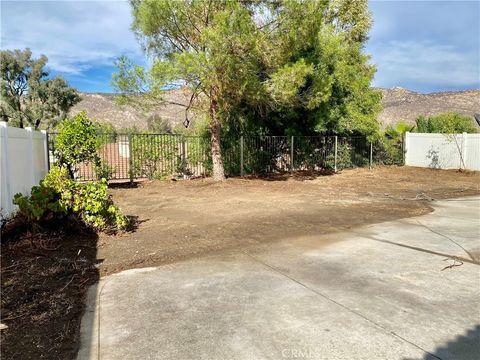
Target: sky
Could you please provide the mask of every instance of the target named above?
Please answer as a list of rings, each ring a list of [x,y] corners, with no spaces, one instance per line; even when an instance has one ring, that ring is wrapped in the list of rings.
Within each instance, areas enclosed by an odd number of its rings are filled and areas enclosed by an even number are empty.
[[[370,1],[369,7],[372,12],[374,24],[365,51],[372,56],[371,62],[377,65],[377,71],[372,86],[391,88],[397,86],[424,93],[440,91],[450,91],[480,88],[480,1],[383,1]],[[51,75],[61,75],[73,86],[83,92],[112,92],[110,85],[111,74],[114,70],[113,61],[121,55],[127,55],[139,64],[146,64],[147,60],[130,28],[131,16],[128,2],[112,0],[96,1],[1,1],[0,46],[2,50],[30,48],[36,57],[44,53],[49,59],[47,67]]]

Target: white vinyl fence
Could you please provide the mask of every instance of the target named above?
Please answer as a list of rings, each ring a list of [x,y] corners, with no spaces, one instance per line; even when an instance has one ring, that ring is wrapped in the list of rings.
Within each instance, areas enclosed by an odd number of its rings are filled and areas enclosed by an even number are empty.
[[[8,127],[6,122],[0,122],[0,217],[10,216],[15,209],[12,202],[14,194],[19,193],[28,194],[32,186],[37,184],[44,178],[48,171],[48,158],[47,133],[44,131],[34,131],[30,128],[20,129],[22,128]]]
[[[443,169],[455,169],[480,170],[480,134],[442,134],[420,133],[411,133],[407,132],[405,136],[405,165],[411,166],[424,167]]]

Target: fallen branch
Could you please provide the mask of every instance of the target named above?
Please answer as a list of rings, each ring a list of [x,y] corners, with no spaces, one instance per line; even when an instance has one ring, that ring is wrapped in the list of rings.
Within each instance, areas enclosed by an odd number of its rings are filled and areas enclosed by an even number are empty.
[[[454,261],[453,264],[447,266],[440,270],[443,271],[447,269],[450,269],[454,267],[457,267],[463,265],[463,263],[462,261],[455,258],[453,258],[453,261]],[[452,260],[452,259],[448,258],[447,258],[442,261]],[[458,260],[458,265],[457,263]]]
[[[67,288],[68,286],[73,280],[75,276],[76,275],[73,275],[69,282],[61,289],[60,288],[60,292],[61,292]]]

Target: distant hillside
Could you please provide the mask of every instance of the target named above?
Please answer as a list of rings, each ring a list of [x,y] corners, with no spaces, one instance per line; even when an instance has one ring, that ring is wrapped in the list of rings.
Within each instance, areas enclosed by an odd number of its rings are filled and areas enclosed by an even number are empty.
[[[400,121],[404,121],[413,124],[415,119],[421,115],[432,115],[448,111],[461,113],[473,117],[474,113],[480,113],[480,90],[476,90],[456,92],[442,92],[423,94],[397,87],[390,89],[381,89],[383,96],[383,110],[379,116],[379,120],[383,126]],[[71,113],[76,113],[82,110],[86,110],[88,115],[102,122],[110,122],[117,128],[125,128],[135,126],[140,129],[147,129],[147,117],[157,112],[162,118],[168,119],[173,126],[184,121],[185,117],[184,106],[170,105],[159,106],[150,112],[143,112],[130,106],[120,106],[115,103],[113,94],[90,93],[81,93],[82,101],[73,108]],[[190,96],[180,89],[169,91],[166,95],[166,100],[187,105]]]
[[[383,94],[383,110],[379,116],[379,120],[384,126],[399,121],[403,121],[414,124],[416,118],[421,115],[428,116],[444,112],[455,112],[470,116],[473,122],[473,115],[480,112],[480,90],[474,90],[455,92],[440,92],[425,94],[418,93],[398,87],[390,89],[380,89]]]
[[[114,94],[100,93],[80,93],[82,100],[71,109],[70,114],[75,114],[85,109],[90,117],[102,122],[109,122],[118,129],[130,128],[135,126],[140,129],[147,129],[147,120],[149,116],[155,113],[160,114],[162,118],[166,119],[173,125],[184,121],[185,117],[185,107],[180,105],[174,105],[168,104],[164,105],[160,105],[154,109],[146,111],[127,105],[118,105],[114,100]],[[189,101],[189,95],[180,90],[170,90],[165,96],[165,100],[181,104],[187,105]]]

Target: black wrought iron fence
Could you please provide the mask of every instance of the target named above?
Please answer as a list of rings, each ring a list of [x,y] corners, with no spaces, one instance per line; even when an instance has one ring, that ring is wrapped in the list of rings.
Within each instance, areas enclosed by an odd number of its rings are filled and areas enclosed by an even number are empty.
[[[316,171],[327,169],[335,170],[349,168],[371,166],[377,164],[403,164],[403,143],[398,140],[386,140],[371,142],[362,137],[308,136],[244,136],[222,143],[223,158],[226,174],[230,176],[254,174],[260,175],[269,173],[293,171]],[[111,180],[160,179],[172,176],[183,177],[207,176],[211,174],[212,164],[208,139],[202,137],[170,134],[104,134],[98,134],[97,144],[99,161],[78,164],[73,171],[77,180],[86,181],[104,178]],[[56,163],[55,134],[50,133],[49,137],[50,163]]]

